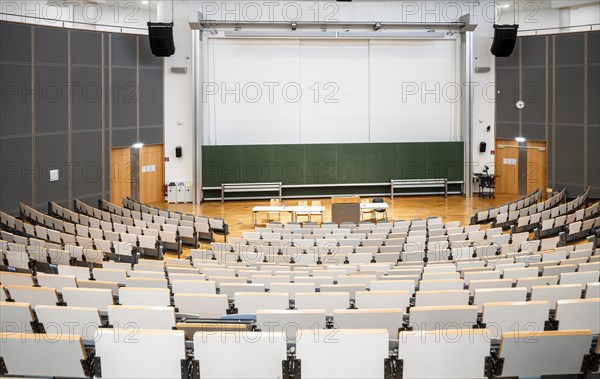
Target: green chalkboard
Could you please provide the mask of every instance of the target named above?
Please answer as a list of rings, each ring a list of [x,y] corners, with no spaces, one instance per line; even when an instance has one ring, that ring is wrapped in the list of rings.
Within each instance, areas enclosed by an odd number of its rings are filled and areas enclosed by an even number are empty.
[[[393,179],[447,178],[451,181],[462,181],[464,170],[464,149],[463,142],[425,142],[421,143],[375,143],[353,144],[309,144],[285,145],[203,146],[203,187],[220,187],[222,183],[238,183],[281,182],[285,185],[316,184],[339,184],[386,183]]]

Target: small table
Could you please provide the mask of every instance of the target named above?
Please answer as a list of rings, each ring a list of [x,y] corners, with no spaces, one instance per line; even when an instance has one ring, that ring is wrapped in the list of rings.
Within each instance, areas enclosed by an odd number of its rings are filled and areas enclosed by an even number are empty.
[[[297,213],[325,213],[325,206],[255,206],[252,210],[253,222],[253,226],[257,225],[256,219],[257,213],[263,212],[268,213],[279,213],[286,212],[290,213],[292,218],[292,222],[296,222],[297,217]]]

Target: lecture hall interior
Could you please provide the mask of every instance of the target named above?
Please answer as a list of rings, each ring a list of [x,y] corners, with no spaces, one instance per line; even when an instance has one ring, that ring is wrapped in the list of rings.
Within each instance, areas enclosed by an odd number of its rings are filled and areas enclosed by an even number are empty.
[[[600,0],[0,0],[0,377],[43,378],[240,379],[500,379],[600,379]]]

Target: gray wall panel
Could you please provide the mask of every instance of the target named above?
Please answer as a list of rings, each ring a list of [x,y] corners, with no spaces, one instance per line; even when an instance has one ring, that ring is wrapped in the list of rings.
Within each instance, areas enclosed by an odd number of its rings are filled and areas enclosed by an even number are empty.
[[[102,129],[102,69],[90,67],[73,67],[71,70],[71,79],[73,83],[72,126],[72,130],[79,130]]]
[[[122,66],[137,67],[137,61],[136,54],[137,50],[136,46],[137,36],[133,35],[128,35],[112,34],[111,37],[112,63],[113,66]]]
[[[583,124],[584,120],[584,93],[583,89],[584,77],[584,67],[556,67],[556,74],[555,92],[556,100],[556,123],[569,124]]]
[[[523,130],[522,136],[528,140],[541,141],[546,141],[546,134],[545,125],[535,124],[531,124],[523,123],[522,131]]]
[[[7,61],[31,63],[32,59],[31,50],[31,40],[32,26],[30,25],[4,22],[0,24],[0,46],[3,46],[0,50],[0,61]]]
[[[556,65],[577,65],[583,63],[584,53],[584,33],[573,33],[571,34],[562,34],[556,35]]]
[[[112,134],[113,135],[112,140],[112,148],[121,147],[129,147],[133,144],[137,142],[137,131],[134,127],[133,129],[113,129]]]
[[[101,41],[102,35],[101,33],[77,30],[71,30],[71,61],[73,65],[94,65],[98,66],[102,64],[102,50]]]
[[[163,117],[163,109],[162,105],[163,101],[163,85],[162,78],[163,74],[162,70],[154,69],[142,69],[140,72],[140,126],[149,126],[162,125]]]
[[[518,113],[518,109],[514,106],[519,99],[519,74],[518,69],[503,69],[498,70],[496,83],[500,92],[496,101],[497,117],[498,122],[517,122],[519,118]]]
[[[588,148],[588,173],[587,171],[588,179],[588,185],[592,187],[592,192],[591,197],[600,198],[600,127],[594,127],[592,128],[588,128],[588,136],[587,140]]]
[[[556,152],[556,170],[557,182],[570,183],[583,183],[584,177],[583,178],[584,157],[583,153],[584,149],[584,129],[580,127],[557,126],[556,127],[556,140],[555,144]]]
[[[525,37],[521,39],[522,47],[522,62],[523,66],[545,66],[545,42],[546,36],[535,36],[533,37]]]
[[[162,68],[164,58],[157,57],[152,54],[150,47],[149,40],[147,36],[139,36],[139,42],[140,54],[139,59],[140,67]]]
[[[496,127],[496,139],[513,139],[519,135],[519,127],[518,123],[509,123],[497,122]]]
[[[17,211],[19,200],[45,211],[48,200],[70,207],[72,198],[79,198],[94,206],[101,197],[108,198],[110,189],[110,167],[111,133],[116,147],[128,147],[138,140],[138,133],[146,144],[163,143],[163,59],[151,55],[146,36],[139,36],[140,48],[138,57],[138,36],[86,31],[4,22],[0,21],[0,79],[3,90],[0,106],[0,138],[2,177],[0,208],[7,211]],[[55,166],[60,170],[60,181],[49,183],[49,169]],[[140,101],[137,71],[141,66],[140,81],[145,91]],[[72,88],[72,103],[69,107],[69,88]],[[37,88],[37,98],[28,95]],[[140,128],[140,120],[144,123],[145,128]],[[36,120],[31,120],[34,109]],[[35,163],[38,168],[34,177]],[[109,47],[110,37],[114,43]],[[33,74],[36,82],[31,83]],[[33,55],[36,62],[32,64]]]
[[[36,63],[63,64],[68,64],[68,30],[59,28],[49,27],[35,27],[35,59]]]
[[[31,137],[24,137],[20,138],[1,139],[0,141],[1,179],[0,202],[0,208],[5,211],[9,211],[13,212],[18,209],[18,203],[22,202],[30,204],[32,197],[32,141]]]
[[[590,125],[600,126],[600,65],[590,65],[588,68],[588,121]]]
[[[36,66],[35,70],[36,88],[39,88],[35,107],[36,129],[36,133],[57,132],[66,132],[68,129],[68,72],[68,67],[64,66]]]
[[[112,108],[112,128],[131,127],[135,127],[137,122],[136,118],[138,91],[136,70],[127,68],[112,68],[112,81],[111,85],[112,89],[112,98],[111,102]]]
[[[73,196],[77,198],[93,194],[101,193],[102,189],[102,146],[100,142],[102,137],[102,132],[89,132],[73,133],[72,138],[73,176]]]
[[[68,199],[68,142],[68,136],[66,133],[56,135],[36,136],[35,143],[36,189],[36,202],[38,206],[45,204],[49,201],[53,201],[59,199]],[[59,169],[59,181],[50,182],[49,177],[49,171],[52,169]]]
[[[156,127],[140,128],[140,140],[147,144],[161,144],[164,142],[163,129],[161,126]]]
[[[526,107],[522,110],[524,122],[530,122],[545,123],[546,111],[546,107],[545,103],[546,97],[546,84],[545,82],[546,72],[545,68],[523,68],[523,100],[526,104]]]
[[[593,64],[600,64],[600,49],[597,47],[600,46],[600,32],[596,32],[594,33],[588,33],[588,63]]]
[[[28,93],[33,88],[31,83],[32,75],[32,69],[30,65],[0,64],[0,83],[2,90],[2,101],[0,101],[0,138],[5,136],[14,135],[31,134],[32,120],[32,97]]]

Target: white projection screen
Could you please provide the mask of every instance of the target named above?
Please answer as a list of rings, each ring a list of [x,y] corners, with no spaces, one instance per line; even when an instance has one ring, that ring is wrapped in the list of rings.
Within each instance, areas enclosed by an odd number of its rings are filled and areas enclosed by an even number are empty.
[[[329,143],[450,141],[458,139],[455,133],[460,95],[457,78],[455,40],[352,40],[330,39],[261,39],[208,38],[207,69],[203,83],[204,145],[300,144]]]

